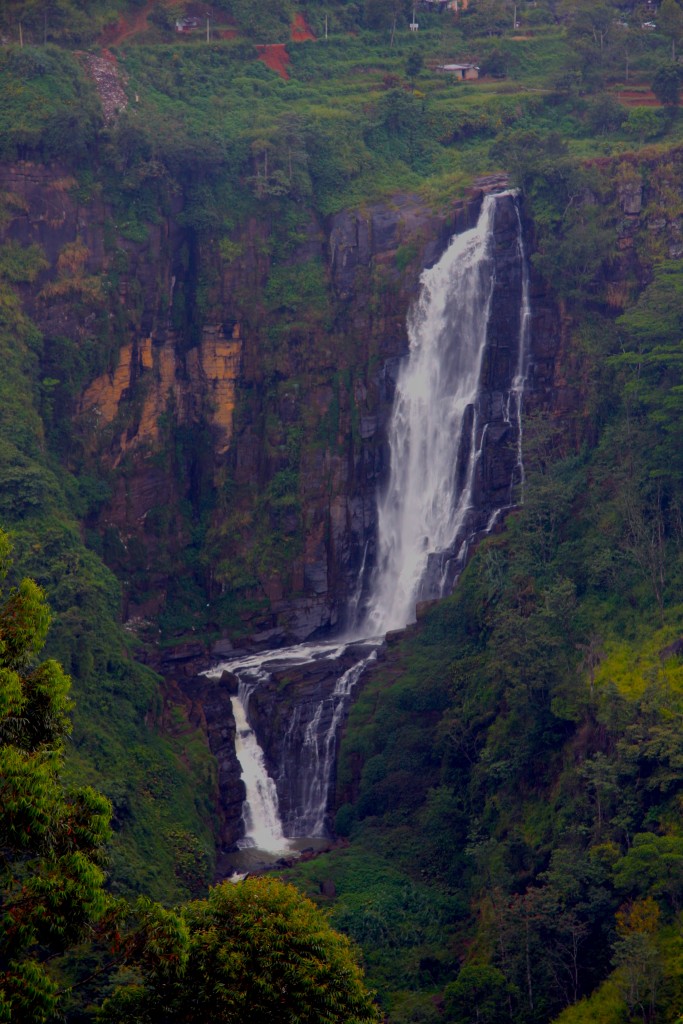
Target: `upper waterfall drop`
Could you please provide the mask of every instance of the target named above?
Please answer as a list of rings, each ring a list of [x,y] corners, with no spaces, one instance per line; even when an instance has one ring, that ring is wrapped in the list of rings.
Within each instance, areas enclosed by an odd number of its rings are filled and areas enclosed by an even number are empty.
[[[468,521],[472,506],[474,478],[488,428],[478,404],[496,270],[493,249],[493,224],[498,200],[515,194],[508,192],[485,196],[476,227],[454,237],[440,261],[422,274],[420,295],[408,318],[409,354],[398,376],[388,436],[390,459],[388,483],[378,500],[377,554],[363,615],[352,627],[356,635],[379,635],[402,627],[414,619],[416,602],[426,596],[443,596],[452,584],[452,565],[462,559],[461,551],[471,533]],[[525,351],[528,331],[528,278],[521,238],[521,224],[517,210],[519,256],[524,267],[516,371],[508,386],[502,417],[509,426],[514,417],[518,445],[521,445],[521,406],[525,377]],[[520,449],[515,476],[523,476]]]

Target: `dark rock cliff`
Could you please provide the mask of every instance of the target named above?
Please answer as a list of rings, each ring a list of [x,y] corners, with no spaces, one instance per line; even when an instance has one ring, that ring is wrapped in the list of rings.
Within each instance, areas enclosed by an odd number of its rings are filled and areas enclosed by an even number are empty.
[[[437,259],[452,233],[476,221],[482,190],[444,213],[434,214],[416,196],[396,196],[391,202],[340,213],[324,225],[309,215],[288,243],[287,257],[279,262],[268,247],[275,227],[266,220],[246,222],[227,247],[180,226],[179,210],[168,211],[132,240],[119,212],[108,207],[96,192],[88,198],[60,169],[26,164],[0,167],[0,191],[13,198],[3,236],[41,247],[48,265],[35,284],[23,287],[23,302],[44,335],[43,373],[60,380],[56,413],[63,423],[61,457],[75,470],[104,478],[110,497],[88,514],[87,526],[124,585],[125,618],[153,648],[160,620],[166,643],[195,654],[194,641],[211,635],[264,646],[301,638],[336,624],[353,588],[366,542],[374,534],[375,492],[382,466],[381,437],[391,398],[386,366],[406,351],[405,317],[421,268]],[[77,352],[77,379],[61,381],[65,345]]]
[[[218,851],[231,849],[243,834],[242,807],[245,795],[245,788],[240,776],[240,768],[235,749],[236,727],[230,697],[233,688],[227,673],[217,682],[201,675],[194,676],[182,682],[181,689],[184,699],[190,703],[189,720],[200,727],[207,738],[210,749],[216,760],[217,771],[216,782],[216,842]],[[216,869],[221,872],[220,858]]]

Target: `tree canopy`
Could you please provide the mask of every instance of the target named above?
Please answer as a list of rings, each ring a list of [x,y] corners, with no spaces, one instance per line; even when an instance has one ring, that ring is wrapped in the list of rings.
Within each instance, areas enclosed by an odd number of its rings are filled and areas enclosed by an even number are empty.
[[[56,959],[78,944],[95,939],[98,926],[114,946],[94,974],[100,974],[124,963],[117,990],[100,1012],[100,1019],[111,1022],[200,1021],[230,1022],[272,1020],[320,1024],[372,1024],[380,1019],[348,939],[335,932],[315,905],[295,889],[272,878],[252,879],[236,886],[226,883],[212,890],[207,898],[172,912],[144,898],[130,911],[106,893],[103,867],[111,813],[110,801],[89,787],[68,791],[62,783],[65,741],[70,731],[70,681],[56,661],[37,662],[51,619],[43,591],[28,578],[6,592],[0,616],[0,1021],[29,1021],[36,1024],[53,1020],[70,989],[54,967]],[[4,580],[10,567],[8,537],[0,530],[0,578]]]
[[[292,886],[271,877],[254,877],[234,885],[227,882],[211,890],[207,899],[187,904],[180,913],[175,945],[162,957],[145,957],[128,967],[115,994],[105,1003],[99,1019],[110,1024],[160,1024],[164,1022],[214,1022],[218,1024],[245,1024],[257,1021],[277,1021],[281,1024],[373,1024],[381,1018],[365,986],[350,941],[332,929],[322,912]]]
[[[67,792],[61,780],[65,739],[70,731],[69,679],[55,660],[38,663],[51,618],[42,589],[26,578],[4,595],[0,620],[0,1020],[25,1020],[37,1024],[52,1019],[59,1005],[61,993],[50,966],[51,958],[88,936],[113,905],[104,890],[103,856],[112,811],[108,800],[88,786]],[[9,540],[0,530],[0,580],[6,577],[9,567]]]

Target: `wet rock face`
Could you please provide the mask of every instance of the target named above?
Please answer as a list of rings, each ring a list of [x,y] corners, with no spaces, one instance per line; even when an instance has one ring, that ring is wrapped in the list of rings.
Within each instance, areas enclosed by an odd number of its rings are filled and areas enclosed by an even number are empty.
[[[484,434],[482,455],[475,480],[474,504],[481,513],[479,529],[485,527],[493,510],[511,503],[517,455],[517,425],[507,397],[518,367],[521,330],[524,249],[520,245],[520,219],[513,199],[509,197],[498,201],[493,228],[493,250],[495,266],[495,280],[491,303],[486,350],[482,370],[479,401],[480,427]],[[533,359],[533,352],[529,351],[529,359]]]
[[[304,664],[273,670],[268,679],[260,682],[250,699],[248,711],[249,720],[263,750],[269,772],[277,787],[279,810],[285,836],[309,836],[311,824],[316,819],[323,822],[324,831],[331,835],[332,825],[328,815],[336,781],[336,757],[339,738],[353,694],[355,679],[347,696],[334,698],[335,687],[347,671],[358,665],[370,650],[361,643],[348,646],[338,658],[312,661]]]
[[[192,709],[190,719],[205,732],[211,752],[216,760],[217,771],[216,788],[216,815],[215,830],[220,872],[220,856],[222,852],[232,850],[244,833],[242,818],[242,808],[245,795],[245,789],[235,748],[236,727],[230,697],[236,687],[236,680],[230,678],[229,673],[224,673],[225,678],[210,681],[206,676],[199,675],[180,680],[179,685],[186,699],[190,700]]]
[[[527,262],[529,314],[527,352],[522,369],[525,377],[523,407],[524,415],[539,414],[551,417],[558,423],[569,423],[581,403],[580,391],[563,383],[561,366],[567,342],[565,323],[547,283],[539,278],[530,261],[533,226],[526,220],[523,201],[516,210],[513,198],[499,201],[494,224],[495,282],[491,305],[487,349],[482,370],[479,412],[486,426],[482,456],[475,482],[475,503],[482,511],[482,521],[496,508],[520,497],[510,482],[516,483],[515,470],[517,458],[517,430],[504,396],[519,368],[519,345],[521,334],[521,304],[524,270],[521,257],[519,229],[521,223],[523,252]],[[572,445],[571,431],[567,430],[566,444]]]

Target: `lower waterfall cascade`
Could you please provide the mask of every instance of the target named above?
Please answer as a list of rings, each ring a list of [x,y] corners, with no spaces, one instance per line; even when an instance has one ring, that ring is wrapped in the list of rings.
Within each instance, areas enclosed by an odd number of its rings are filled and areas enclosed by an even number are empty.
[[[376,659],[377,651],[373,649],[340,675],[330,695],[319,702],[313,716],[302,730],[301,725],[302,704],[295,706],[285,739],[281,767],[282,783],[291,785],[294,780],[287,778],[286,766],[292,759],[287,756],[293,746],[300,745],[299,766],[301,798],[296,803],[290,826],[294,835],[315,837],[325,835],[326,829],[326,818],[332,782],[338,730],[349,699],[356,684],[369,664]]]
[[[246,791],[243,809],[244,836],[237,845],[283,855],[291,851],[296,837],[325,837],[330,835],[329,806],[333,792],[338,736],[354,690],[365,670],[376,658],[386,631],[401,629],[414,620],[417,602],[449,593],[465,563],[472,538],[488,533],[505,510],[515,506],[523,489],[522,416],[531,328],[529,277],[516,194],[508,191],[484,196],[477,226],[455,236],[438,262],[422,274],[419,296],[408,317],[409,352],[399,369],[388,431],[389,467],[386,484],[377,498],[377,533],[373,558],[368,554],[373,544],[364,540],[362,566],[348,611],[349,627],[345,638],[224,659],[205,674],[218,679],[226,670],[239,680],[232,702],[237,728],[237,754]],[[483,392],[493,297],[497,285],[494,222],[502,198],[514,205],[518,324],[505,322],[508,372],[505,387]],[[324,694],[313,685],[288,708],[289,721],[280,724],[276,759],[259,748],[250,704],[267,683],[286,688],[290,669],[308,665],[310,678],[324,680]],[[508,452],[506,484],[486,508],[476,507],[487,447],[493,434]]]
[[[283,833],[279,813],[277,792],[275,784],[268,774],[264,760],[264,756],[255,734],[249,724],[246,711],[254,684],[240,680],[238,691],[231,699],[236,726],[236,753],[242,769],[242,775],[249,798],[244,807],[245,837],[242,844],[246,847],[255,847],[270,853],[274,853],[287,849],[287,842]]]
[[[218,680],[226,670],[240,681],[231,699],[236,726],[236,751],[246,792],[243,808],[244,837],[237,842],[243,851],[255,848],[269,854],[287,854],[295,850],[291,840],[326,837],[330,831],[327,816],[333,780],[338,732],[354,688],[367,666],[376,659],[379,640],[364,641],[333,641],[300,644],[287,648],[251,654],[222,662],[204,674]],[[249,722],[249,703],[257,688],[275,676],[286,677],[289,670],[302,666],[315,666],[330,675],[331,687],[324,697],[296,704],[283,737],[279,771],[270,775],[264,753]],[[295,751],[300,770],[295,773],[287,770]]]

